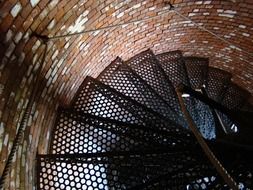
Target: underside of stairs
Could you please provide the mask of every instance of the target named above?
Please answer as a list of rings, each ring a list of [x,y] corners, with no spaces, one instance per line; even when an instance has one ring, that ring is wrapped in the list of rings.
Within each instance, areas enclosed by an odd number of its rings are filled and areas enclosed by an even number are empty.
[[[249,93],[232,82],[230,73],[210,66],[208,58],[192,57],[184,57],[179,50],[156,55],[150,50],[146,50],[125,61],[118,57],[95,79],[91,77],[86,77],[69,108],[59,108],[50,144],[49,155],[37,155],[37,187],[44,190],[101,189],[188,189],[231,189],[208,156],[191,129],[188,118],[180,105],[180,99],[183,98],[183,103],[187,109],[201,137],[220,163],[220,167],[235,182],[238,189],[253,189],[253,141],[252,137],[253,107],[248,103]],[[179,98],[178,90],[181,94]]]

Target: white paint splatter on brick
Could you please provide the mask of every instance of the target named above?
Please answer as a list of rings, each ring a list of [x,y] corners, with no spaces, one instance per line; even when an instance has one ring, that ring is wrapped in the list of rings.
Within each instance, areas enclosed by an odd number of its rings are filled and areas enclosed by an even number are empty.
[[[23,33],[22,32],[18,32],[18,33],[15,37],[14,39],[15,43],[18,43],[21,39],[23,35]]]
[[[133,31],[132,31],[128,33],[127,32],[127,36],[131,36],[133,33]],[[147,34],[147,36],[148,36],[148,35]]]
[[[64,58],[60,59],[57,65],[58,68],[62,67],[61,66],[64,62]]]
[[[67,67],[64,67],[64,68],[61,74],[64,75],[66,73]]]
[[[210,13],[209,12],[206,12],[202,14],[204,15],[207,16],[205,15],[210,15]]]
[[[222,9],[218,9],[217,12],[221,14],[217,14],[220,16],[224,17],[233,18],[237,12],[238,11],[229,10],[225,10],[225,11]]]
[[[93,36],[97,36],[100,32],[101,31],[95,31],[94,33],[93,31]]]
[[[52,81],[52,77],[50,77],[47,82],[46,85],[48,87],[49,87]]]
[[[34,7],[38,4],[40,0],[30,0],[30,3],[32,7]]]
[[[52,60],[54,60],[58,54],[59,52],[57,49],[52,56]]]
[[[23,52],[22,52],[19,57],[18,62],[20,64],[24,61],[25,57],[25,53]]]
[[[55,83],[58,77],[58,74],[55,74],[52,81],[53,85]]]
[[[192,22],[189,20],[187,21],[183,21],[177,23],[179,24],[188,24]]]
[[[251,35],[247,33],[242,33],[243,36],[248,37]]]
[[[32,52],[34,52],[38,49],[41,44],[40,40],[37,40],[33,46],[32,48]]]
[[[13,34],[12,30],[10,28],[7,33],[5,38],[5,42],[7,42],[12,38]]]
[[[199,5],[203,3],[203,1],[198,1],[194,3],[197,4]]]
[[[6,56],[9,57],[10,57],[10,56],[14,50],[15,48],[15,44],[12,42],[9,46],[5,53]]]
[[[85,27],[86,26],[82,26],[88,21],[88,17],[87,16],[89,12],[87,9],[84,13],[79,16],[73,25],[72,25],[68,28],[68,32],[72,33],[79,32],[83,31]]]
[[[30,33],[27,31],[24,36],[23,38],[25,41],[26,43],[28,41]]]
[[[149,10],[152,11],[156,9],[156,6],[152,6],[154,7],[150,7]]]
[[[68,41],[64,46],[64,47],[66,50],[69,46],[70,45]]]
[[[229,14],[236,14],[237,12],[238,11],[229,10],[225,10],[224,13]]]
[[[9,134],[6,134],[4,140],[4,145],[6,146],[8,142],[9,138]]]
[[[197,15],[194,13],[189,13],[188,16],[191,17]]]
[[[48,79],[49,79],[50,75],[51,75],[52,69],[50,68],[46,74],[45,78]]]
[[[81,41],[80,41],[78,45],[80,51],[82,51],[82,50],[86,45],[86,43]]]
[[[232,14],[218,14],[219,16],[224,17],[233,18],[235,16]]]
[[[55,25],[55,19],[53,19],[49,24],[47,27],[48,30],[51,30]]]
[[[124,16],[124,12],[119,13],[117,16],[116,14],[116,18],[120,18],[120,17]]]
[[[133,9],[137,9],[137,8],[141,7],[141,3],[139,3],[137,4],[132,7]]]
[[[47,7],[46,6],[40,14],[39,17],[42,21],[48,14],[48,12],[49,12]]]
[[[22,8],[21,4],[20,3],[19,1],[11,10],[11,15],[15,18],[21,10]]]
[[[33,65],[35,64],[38,58],[38,54],[35,54],[32,61]]]
[[[52,77],[55,76],[56,72],[57,74],[58,68],[59,67],[55,67],[53,70],[51,75]]]
[[[204,1],[204,4],[211,4],[211,1]]]
[[[241,28],[245,29],[247,27],[244,25],[239,25],[239,28]]]
[[[186,34],[182,33],[178,33],[173,36],[184,36]]]
[[[194,9],[193,12],[199,12],[199,9]]]
[[[58,4],[59,0],[51,0],[49,4],[48,5],[49,9],[51,10],[52,9]]]

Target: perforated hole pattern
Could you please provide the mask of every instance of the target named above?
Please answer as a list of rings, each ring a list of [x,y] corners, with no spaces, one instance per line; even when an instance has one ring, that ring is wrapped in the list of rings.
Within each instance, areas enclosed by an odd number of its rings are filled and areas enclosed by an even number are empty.
[[[114,90],[91,78],[87,78],[81,89],[79,94],[74,103],[74,108],[78,111],[91,114],[98,116],[112,119],[128,123],[141,125],[153,128],[161,129],[169,131],[175,131],[181,127],[170,121],[165,119],[161,117],[151,110],[132,100],[126,97]],[[181,128],[179,132],[184,132]]]
[[[229,83],[231,78],[231,74],[227,72],[216,68],[210,67],[208,69],[208,75],[206,87],[207,93],[209,97],[216,101],[220,102],[224,91],[227,86]]]
[[[185,180],[183,185],[186,185],[195,179],[198,179],[198,175],[208,175],[212,169],[202,161],[196,160],[195,156],[191,155],[188,151],[184,153],[180,153],[142,154],[120,155],[113,155],[108,156],[104,155],[85,155],[73,157],[57,157],[55,156],[39,157],[38,160],[40,168],[39,178],[40,189],[48,190],[52,190],[67,189],[65,190],[82,189],[128,189],[167,175],[166,181],[170,181],[172,179],[179,182],[182,176],[190,181]],[[203,167],[208,169],[204,171]],[[199,171],[201,167],[203,171]]]
[[[52,148],[51,152],[54,154],[90,153],[103,152],[115,150],[122,151],[128,151],[134,149],[141,150],[150,147],[156,148],[150,143],[144,142],[126,136],[122,133],[117,132],[114,128],[118,129],[117,128],[116,124],[111,123],[101,120],[83,115],[78,116],[69,111],[62,111],[59,114],[58,122],[56,123],[56,127],[54,131],[54,134],[52,142]]]
[[[168,77],[175,87],[179,85],[179,84],[183,84],[189,86],[190,86],[189,80],[188,78],[186,69],[183,57],[181,52],[179,51],[176,51],[172,52],[168,52],[157,55],[157,58],[163,69]]]
[[[115,150],[120,151],[139,150],[163,148],[172,148],[175,150],[186,147],[188,143],[192,142],[192,138],[189,134],[181,133],[177,130],[178,134],[173,133],[164,133],[164,131],[154,131],[142,126],[129,125],[111,120],[110,121],[97,117],[75,113],[71,110],[60,110],[54,131],[51,148],[51,152],[54,154],[60,154],[87,153],[91,153],[111,151]]]
[[[175,90],[172,84],[168,78],[167,77],[162,68],[159,64],[159,62],[156,58],[156,57],[151,50],[147,50],[147,51],[142,52],[128,60],[126,63],[144,80],[165,100],[166,100],[168,104],[178,112],[182,116],[177,97]]]
[[[207,77],[208,69],[209,64],[208,59],[204,58],[194,57],[184,57],[185,64],[186,66],[187,72],[190,82],[192,88],[195,89],[200,89],[206,83],[205,81]]]
[[[151,109],[169,119],[173,121],[182,125],[185,125],[184,119],[178,114],[176,110],[172,107],[157,94],[153,89],[130,68],[125,64],[119,65],[115,70],[115,62],[111,62],[111,67],[106,70],[108,72],[104,72],[99,76],[100,81],[106,84],[115,89],[119,92],[146,106]]]
[[[225,106],[230,109],[237,110],[238,110],[244,106],[244,103],[246,103],[248,98],[249,98],[250,94],[246,91],[241,88],[237,85],[233,83],[230,83],[224,94],[224,96],[221,103]]]

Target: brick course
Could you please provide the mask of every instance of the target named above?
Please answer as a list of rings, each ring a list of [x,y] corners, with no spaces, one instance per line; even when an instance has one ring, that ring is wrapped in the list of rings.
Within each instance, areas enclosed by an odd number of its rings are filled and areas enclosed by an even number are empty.
[[[47,53],[45,65],[39,77],[41,81],[38,94],[33,109],[33,113],[24,134],[24,141],[17,153],[13,170],[6,185],[6,189],[32,189],[35,180],[34,175],[35,156],[37,152],[46,154],[48,147],[47,143],[50,136],[50,131],[58,105],[68,105],[86,75],[95,77],[117,56],[126,59],[150,47],[155,53],[180,49],[186,55],[209,57],[211,65],[233,73],[233,81],[253,94],[253,14],[253,2],[249,0],[234,1],[205,1],[173,0],[174,8],[185,16],[219,36],[227,40],[230,44],[226,43],[207,32],[200,29],[190,21],[179,16],[172,11],[155,18],[141,22],[129,24],[97,32],[93,32],[77,36],[68,37],[48,42],[49,49]],[[115,1],[111,0],[104,1],[84,0],[80,1],[76,0],[32,0],[28,1],[20,0],[3,0],[0,5],[0,85],[0,161],[0,173],[1,173],[21,119],[33,88],[33,82],[38,73],[38,68],[41,61],[44,47],[43,43],[36,38],[31,36],[32,32],[50,36],[67,34],[72,31],[87,30],[125,22],[150,16],[155,16],[166,10],[167,5],[164,0],[119,0]]]

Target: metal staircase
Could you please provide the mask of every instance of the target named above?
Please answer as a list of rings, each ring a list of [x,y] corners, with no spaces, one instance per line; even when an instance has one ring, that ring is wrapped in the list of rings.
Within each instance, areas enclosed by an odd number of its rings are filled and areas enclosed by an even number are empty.
[[[37,187],[44,190],[101,189],[187,189],[228,189],[232,187],[223,179],[227,178],[236,184],[236,189],[253,189],[252,139],[250,138],[253,107],[246,101],[250,96],[248,92],[242,89],[231,81],[231,74],[216,68],[210,67],[208,59],[196,57],[184,57],[180,51],[167,52],[155,56],[151,50],[146,50],[126,61],[117,58],[96,78],[86,77],[69,108],[59,108],[57,117],[52,135],[50,153],[46,155],[37,155]],[[207,145],[214,154],[216,161],[227,176],[222,176],[206,155],[205,151],[192,131],[188,121],[180,107],[180,99],[177,94],[178,86],[180,86],[184,104],[202,137]]]

